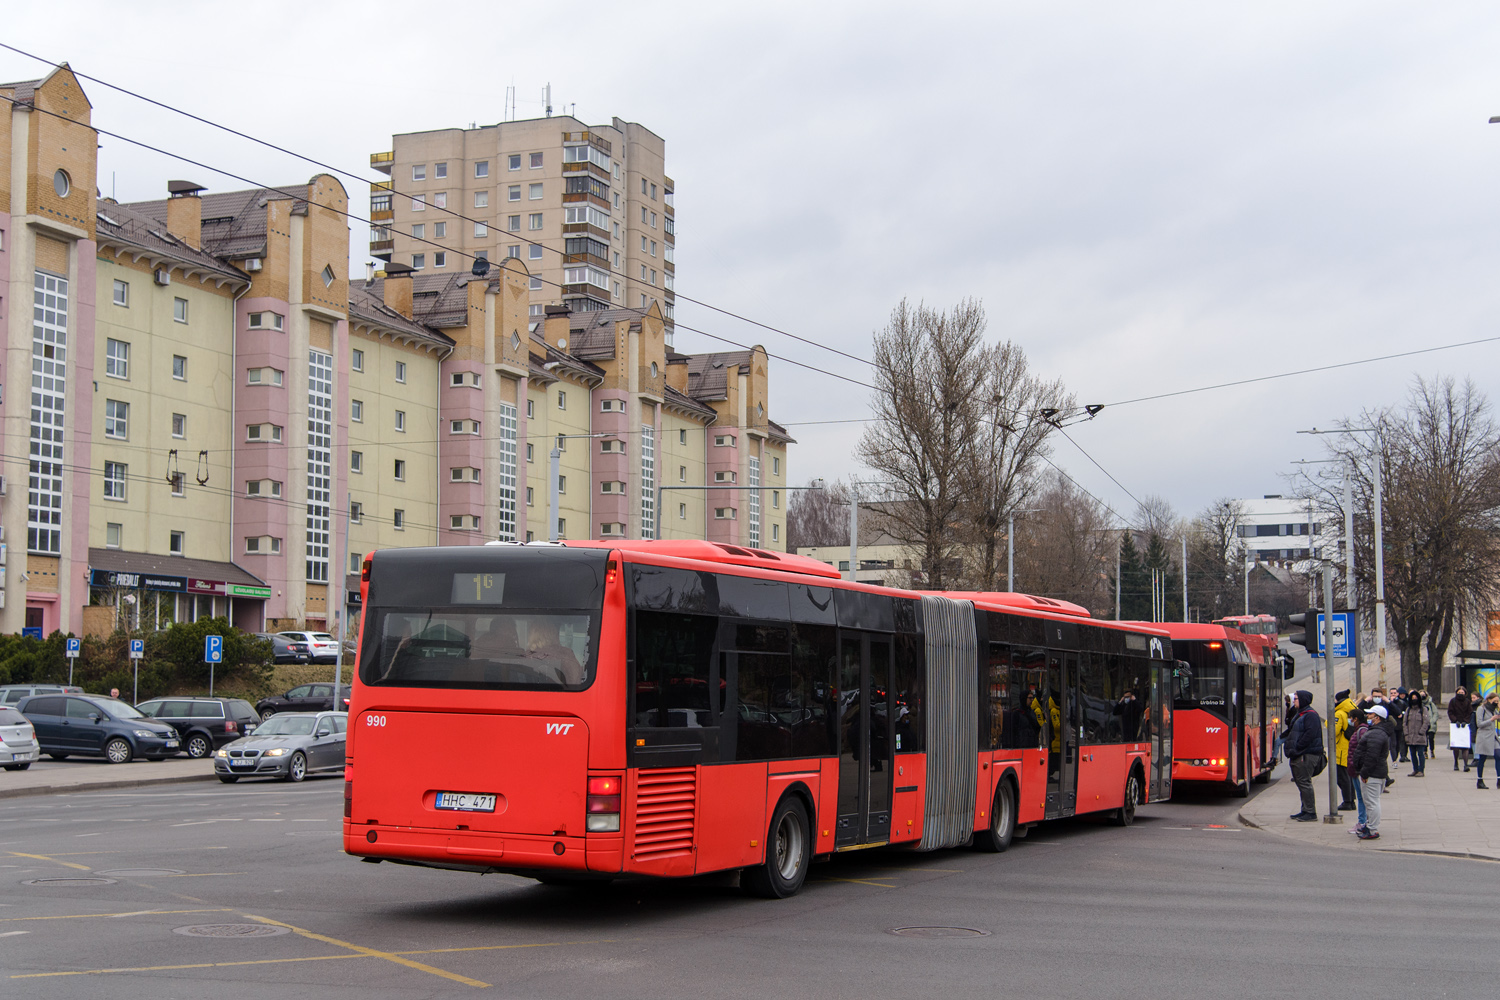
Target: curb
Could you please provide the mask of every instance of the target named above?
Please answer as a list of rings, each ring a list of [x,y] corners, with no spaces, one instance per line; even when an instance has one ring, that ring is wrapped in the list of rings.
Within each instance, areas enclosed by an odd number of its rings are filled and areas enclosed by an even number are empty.
[[[36,795],[73,793],[106,790],[113,790],[202,781],[214,779],[215,775],[210,773],[203,775],[185,775],[157,778],[129,779],[56,786],[36,786],[13,789],[0,789],[0,799],[16,798]]]
[[[1260,825],[1249,819],[1245,815],[1243,811],[1238,811],[1236,815],[1237,821],[1242,825],[1249,828],[1258,830],[1263,829]]]
[[[1396,848],[1372,848],[1376,852],[1414,856],[1424,856],[1439,857],[1495,863],[1500,863],[1500,857],[1472,851],[1448,851],[1414,848],[1410,849]],[[1243,812],[1237,812],[1236,818],[1242,826],[1264,832],[1290,842],[1306,844],[1309,843],[1283,834],[1272,832],[1245,816]],[[1325,847],[1320,844],[1310,844],[1314,847]]]

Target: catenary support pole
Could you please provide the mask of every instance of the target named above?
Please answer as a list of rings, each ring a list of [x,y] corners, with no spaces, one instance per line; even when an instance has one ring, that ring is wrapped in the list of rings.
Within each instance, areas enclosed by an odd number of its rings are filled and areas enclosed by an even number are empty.
[[[1189,619],[1188,584],[1188,553],[1186,532],[1182,540],[1183,608],[1183,622],[1187,623]]]
[[[1325,679],[1324,683],[1326,712],[1325,719],[1328,785],[1328,812],[1324,819],[1324,823],[1342,823],[1342,817],[1337,808],[1339,802],[1336,775],[1336,747],[1334,708],[1335,671],[1332,639],[1333,595],[1332,581],[1334,570],[1334,561],[1325,557],[1322,564],[1323,572],[1323,606],[1322,627],[1318,631],[1324,655]]]
[[[859,503],[857,491],[858,487],[856,483],[851,482],[850,503],[850,557],[849,561],[850,571],[849,580],[854,583],[857,579],[858,557],[858,507]]]
[[[1007,539],[1007,589],[1010,593],[1015,591],[1014,578],[1014,512],[1008,516]]]
[[[1383,535],[1383,436],[1377,429],[1376,436],[1376,457],[1374,467],[1373,502],[1373,541],[1376,584],[1375,609],[1376,642],[1378,666],[1378,683],[1384,688],[1387,682],[1386,657],[1386,614],[1384,580]]]
[[[1115,621],[1121,620],[1121,593],[1122,589],[1121,570],[1122,557],[1121,553],[1125,537],[1124,530],[1122,530],[1121,538],[1116,545],[1116,568]]]
[[[1345,467],[1344,495],[1346,568],[1346,603],[1349,612],[1354,644],[1354,675],[1353,692],[1363,693],[1362,676],[1362,662],[1363,644],[1360,640],[1359,620],[1357,612],[1358,604],[1355,573],[1355,547],[1352,496],[1353,465],[1352,461]]]

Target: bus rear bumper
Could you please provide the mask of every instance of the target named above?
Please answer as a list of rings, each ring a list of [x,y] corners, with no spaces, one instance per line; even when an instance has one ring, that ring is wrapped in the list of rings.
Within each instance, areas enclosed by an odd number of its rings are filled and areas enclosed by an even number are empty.
[[[479,870],[540,870],[617,873],[622,869],[623,841],[620,837],[539,836],[448,830],[426,830],[370,824],[344,824],[344,852],[358,857]]]
[[[1174,782],[1183,781],[1225,782],[1230,779],[1229,767],[1225,764],[1199,764],[1184,760],[1173,761],[1172,776]]]

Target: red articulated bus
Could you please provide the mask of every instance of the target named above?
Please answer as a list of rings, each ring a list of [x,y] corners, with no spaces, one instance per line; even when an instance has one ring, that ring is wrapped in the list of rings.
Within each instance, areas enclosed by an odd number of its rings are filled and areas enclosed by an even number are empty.
[[[1225,785],[1235,796],[1248,796],[1251,782],[1265,782],[1276,765],[1276,740],[1283,711],[1281,672],[1277,665],[1275,619],[1266,615],[1222,620],[1213,624],[1159,623],[1172,639],[1173,656],[1178,662],[1174,672],[1173,781]]]
[[[931,850],[973,843],[998,852],[1037,821],[1100,812],[1129,824],[1138,804],[1168,797],[1171,779],[1171,639],[1159,628],[1088,620],[1083,609],[1009,594],[928,595],[843,582],[827,564],[780,553],[686,540],[426,548],[378,551],[363,561],[363,625],[350,714],[343,831],[345,851],[365,859],[479,872],[502,871],[550,881],[695,874],[740,869],[745,889],[776,898],[798,891],[812,862],[838,851],[885,845]]]

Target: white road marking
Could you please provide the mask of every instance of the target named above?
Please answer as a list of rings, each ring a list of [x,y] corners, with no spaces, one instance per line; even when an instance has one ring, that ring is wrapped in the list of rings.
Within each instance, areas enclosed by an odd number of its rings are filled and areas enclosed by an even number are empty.
[[[20,935],[30,933],[29,931],[21,930],[6,932],[0,933],[0,937],[7,937]]]

